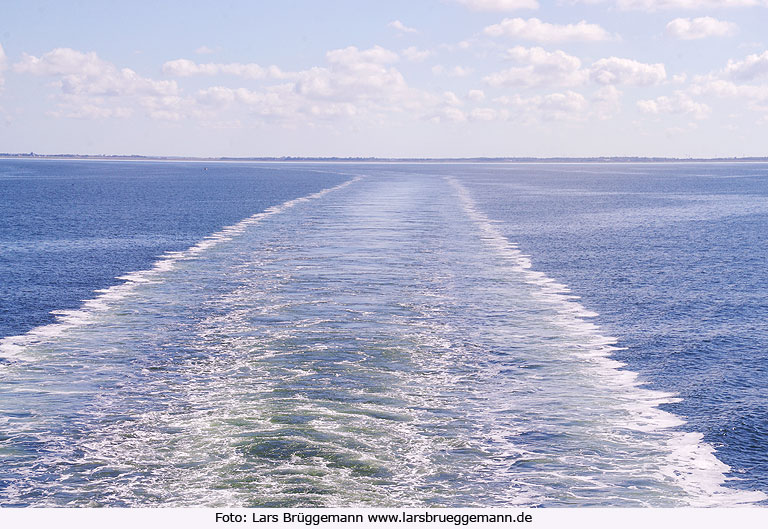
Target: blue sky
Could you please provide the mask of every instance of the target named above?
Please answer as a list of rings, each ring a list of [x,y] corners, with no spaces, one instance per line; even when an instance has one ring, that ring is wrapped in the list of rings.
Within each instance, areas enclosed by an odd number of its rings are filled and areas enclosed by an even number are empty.
[[[222,156],[371,156],[394,157],[517,156],[768,156],[768,0],[583,0],[261,1],[216,2],[21,1],[0,3],[0,152]]]

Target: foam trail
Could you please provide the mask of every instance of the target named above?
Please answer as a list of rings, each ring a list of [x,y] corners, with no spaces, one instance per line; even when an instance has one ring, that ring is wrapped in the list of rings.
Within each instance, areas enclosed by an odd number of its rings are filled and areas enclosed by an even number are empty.
[[[167,270],[133,286],[133,294],[118,302],[97,298],[106,310],[93,309],[94,321],[24,351],[37,362],[12,365],[3,374],[4,442],[11,485],[0,503],[42,506],[399,506],[508,507],[512,505],[573,506],[668,506],[745,504],[751,498],[723,486],[724,469],[698,435],[675,430],[683,421],[658,409],[675,396],[647,390],[611,356],[617,341],[604,334],[566,286],[531,268],[531,263],[476,206],[464,187],[427,174],[373,174],[348,189],[263,221],[253,229],[226,228],[200,241],[199,250],[166,254]]]
[[[281,213],[300,204],[317,199],[327,194],[342,189],[364,177],[359,175],[338,185],[270,207],[205,237],[199,242],[183,251],[167,252],[148,269],[131,272],[116,278],[122,280],[120,284],[93,291],[99,295],[92,299],[84,300],[80,309],[51,311],[57,317],[54,323],[37,327],[21,335],[10,336],[0,339],[0,360],[29,361],[34,359],[25,354],[26,349],[30,346],[60,335],[70,328],[93,323],[100,312],[107,310],[111,301],[122,299],[129,295],[141,284],[152,283],[161,280],[162,274],[174,269],[175,265],[180,261],[196,259],[201,254],[223,242],[228,241],[241,234],[249,227],[267,218]]]
[[[568,288],[541,272],[533,270],[530,258],[519,249],[518,245],[508,240],[497,226],[497,221],[492,220],[479,209],[466,188],[455,177],[445,177],[456,193],[466,214],[477,225],[482,240],[499,256],[509,261],[513,270],[522,275],[529,284],[539,287],[537,296],[541,302],[555,309],[558,316],[556,323],[569,332],[582,337],[586,346],[576,354],[591,367],[591,374],[615,396],[614,404],[624,408],[629,421],[618,426],[645,433],[666,435],[662,456],[664,460],[661,470],[662,476],[670,480],[687,493],[686,503],[697,507],[746,505],[765,500],[768,496],[760,491],[745,491],[728,488],[726,474],[731,469],[716,457],[714,448],[703,441],[703,434],[696,432],[682,432],[675,429],[686,422],[673,414],[660,409],[658,405],[677,401],[674,394],[644,388],[634,372],[622,369],[626,365],[611,358],[612,353],[617,350],[615,337],[605,336],[598,326],[585,320],[598,314],[584,308],[569,292]]]

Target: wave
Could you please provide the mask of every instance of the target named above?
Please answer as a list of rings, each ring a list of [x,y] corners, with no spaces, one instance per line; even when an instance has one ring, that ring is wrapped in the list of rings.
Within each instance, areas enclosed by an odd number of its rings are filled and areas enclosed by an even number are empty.
[[[699,433],[682,431],[683,420],[659,408],[676,396],[644,388],[636,375],[612,358],[618,342],[589,320],[595,318],[564,285],[533,269],[531,261],[474,202],[468,189],[456,178],[390,174],[367,178],[354,188],[249,229],[269,217],[364,179],[360,176],[329,189],[280,204],[216,232],[185,251],[165,254],[150,269],[121,276],[124,283],[104,290],[78,310],[59,313],[57,322],[3,342],[15,362],[38,359],[38,364],[19,365],[9,391],[8,423],[15,438],[9,475],[18,475],[5,497],[34,505],[423,506],[599,505],[666,506],[744,505],[766,498],[762,494],[728,489],[727,469]]]
[[[35,358],[24,353],[32,346],[60,335],[69,329],[92,322],[97,315],[109,308],[110,302],[122,299],[130,295],[138,285],[160,281],[164,273],[174,269],[178,262],[196,259],[208,250],[243,233],[248,227],[256,224],[269,217],[283,212],[300,204],[317,199],[329,193],[342,189],[363,178],[360,174],[338,185],[275,205],[204,237],[197,243],[183,251],[165,253],[147,269],[128,273],[117,277],[122,283],[103,289],[94,290],[96,297],[85,300],[79,309],[50,311],[57,318],[54,323],[38,326],[23,334],[4,337],[0,341],[0,361],[31,361]]]
[[[456,192],[467,215],[477,226],[486,245],[498,256],[509,261],[514,271],[522,275],[527,283],[538,288],[536,295],[542,303],[554,309],[557,316],[555,323],[580,340],[582,346],[576,349],[575,358],[588,367],[589,374],[613,397],[610,406],[624,411],[623,422],[614,427],[650,434],[660,434],[660,470],[662,477],[672,481],[686,493],[685,502],[691,506],[734,506],[751,504],[765,500],[768,495],[758,491],[744,491],[727,487],[729,467],[718,459],[712,446],[704,442],[702,433],[680,431],[679,427],[686,423],[682,419],[659,408],[660,405],[678,401],[675,394],[644,388],[636,373],[626,369],[625,364],[611,358],[613,352],[621,349],[616,346],[618,339],[604,334],[599,326],[586,320],[598,315],[581,305],[567,287],[542,272],[533,270],[531,259],[503,235],[496,222],[480,210],[467,189],[455,177],[445,177]]]

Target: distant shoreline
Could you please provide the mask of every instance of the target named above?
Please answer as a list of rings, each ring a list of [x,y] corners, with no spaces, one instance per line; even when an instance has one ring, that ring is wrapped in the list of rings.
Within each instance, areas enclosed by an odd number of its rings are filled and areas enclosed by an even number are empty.
[[[390,158],[368,157],[205,157],[124,155],[95,155],[16,153],[0,153],[0,159],[38,159],[63,160],[143,161],[214,162],[310,162],[321,163],[325,162],[342,163],[668,163],[705,162],[768,162],[768,157],[692,158],[619,156],[611,157],[478,157],[456,158]]]

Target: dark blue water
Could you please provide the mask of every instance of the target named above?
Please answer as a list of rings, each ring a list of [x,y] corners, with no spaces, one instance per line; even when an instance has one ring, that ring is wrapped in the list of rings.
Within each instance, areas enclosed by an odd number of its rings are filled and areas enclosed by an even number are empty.
[[[0,161],[1,335],[29,334],[4,341],[0,396],[0,505],[245,505],[249,506],[440,505],[451,506],[530,505],[670,506],[745,504],[765,498],[751,491],[768,491],[768,378],[768,166],[759,164],[213,164],[161,163],[30,161]],[[49,311],[78,308],[82,299],[93,300],[56,320]]]
[[[164,252],[185,249],[206,235],[270,206],[340,183],[344,177],[306,166],[255,166],[246,164],[82,161],[0,160],[0,337],[18,334],[53,321],[52,311],[78,308],[81,300],[90,298],[94,290],[120,283],[115,278],[128,272],[145,269]]]
[[[732,468],[736,487],[768,489],[768,315],[768,164],[702,164],[614,165],[566,165],[468,168],[464,173],[478,201],[490,217],[502,221],[503,232],[531,255],[534,267],[567,284],[586,307],[599,313],[598,321],[627,349],[614,354],[653,387],[677,393],[683,400],[663,407],[688,420],[687,428],[704,433],[704,439],[718,449],[718,457]]]

